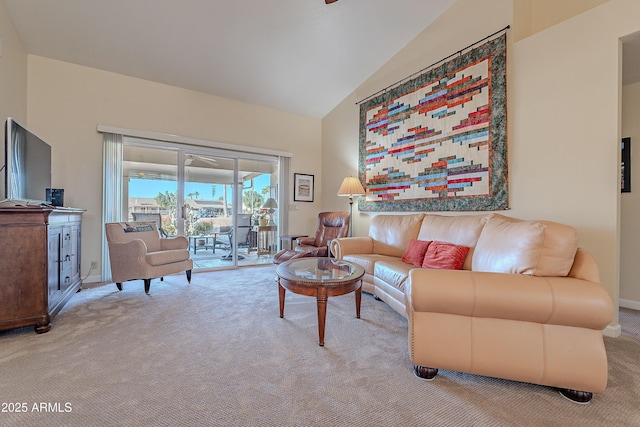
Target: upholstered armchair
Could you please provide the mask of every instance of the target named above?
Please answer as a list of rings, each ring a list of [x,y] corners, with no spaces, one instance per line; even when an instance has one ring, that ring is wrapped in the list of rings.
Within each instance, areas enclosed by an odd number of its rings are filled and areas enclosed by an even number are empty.
[[[350,216],[348,212],[321,212],[318,217],[318,227],[314,236],[310,237],[302,237],[297,239],[298,245],[295,250],[305,252],[311,252],[311,256],[323,257],[328,256],[328,245],[331,240],[341,237],[347,237],[349,230],[349,218]]]
[[[145,292],[149,294],[151,280],[158,277],[162,278],[167,275],[185,271],[188,283],[190,283],[193,265],[188,249],[188,241],[183,235],[171,238],[161,238],[155,222],[129,222],[127,223],[105,223],[105,230],[108,243],[112,277],[117,287],[121,291],[123,282],[131,280],[144,280]]]

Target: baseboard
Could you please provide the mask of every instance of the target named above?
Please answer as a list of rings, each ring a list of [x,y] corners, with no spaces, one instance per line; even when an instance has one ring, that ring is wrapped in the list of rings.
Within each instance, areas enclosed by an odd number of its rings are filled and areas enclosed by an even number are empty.
[[[603,331],[603,335],[609,337],[615,338],[620,336],[622,332],[621,330],[621,326],[619,323],[615,325],[608,325]]]
[[[615,325],[610,325],[606,327],[603,331],[603,336],[613,337],[617,337],[621,335],[621,326],[619,323]],[[619,299],[618,304],[619,302],[619,307],[624,308],[636,310],[640,310],[640,302],[638,301],[623,299]]]
[[[625,299],[619,299],[619,306],[625,308],[636,310],[640,311],[640,301],[637,301]]]
[[[88,276],[81,281],[84,283],[95,283],[103,281],[100,275],[95,275],[93,276]]]

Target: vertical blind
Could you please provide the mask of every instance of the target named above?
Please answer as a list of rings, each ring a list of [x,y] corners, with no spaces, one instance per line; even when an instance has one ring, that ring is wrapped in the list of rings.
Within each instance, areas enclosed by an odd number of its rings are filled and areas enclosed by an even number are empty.
[[[103,133],[103,188],[102,219],[102,281],[111,281],[111,273],[107,241],[105,235],[104,224],[108,222],[118,222],[122,221],[123,199],[123,187],[122,183],[123,175],[123,137],[121,134]]]

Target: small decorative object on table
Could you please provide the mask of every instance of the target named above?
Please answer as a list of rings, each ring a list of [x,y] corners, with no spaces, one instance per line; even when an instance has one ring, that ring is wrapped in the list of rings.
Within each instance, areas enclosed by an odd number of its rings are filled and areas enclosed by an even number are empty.
[[[269,218],[269,214],[265,211],[261,209],[253,214],[253,218],[255,222],[256,220],[258,225],[263,226],[267,225]]]

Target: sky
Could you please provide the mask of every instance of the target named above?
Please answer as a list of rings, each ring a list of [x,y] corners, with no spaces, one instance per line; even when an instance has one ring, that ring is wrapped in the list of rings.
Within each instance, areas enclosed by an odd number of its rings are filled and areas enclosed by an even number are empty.
[[[155,198],[158,194],[166,191],[173,192],[177,190],[177,181],[171,181],[151,180],[137,179],[131,179],[129,182],[129,197],[150,198]],[[210,200],[212,193],[212,184],[194,183],[186,183],[185,188],[185,198],[190,198],[188,194],[198,192],[198,199]],[[269,175],[264,174],[254,180],[254,190],[261,194],[262,189],[269,186]],[[219,199],[223,194],[223,185],[216,185],[216,190],[214,200]],[[228,188],[228,197],[231,197],[230,188]]]

